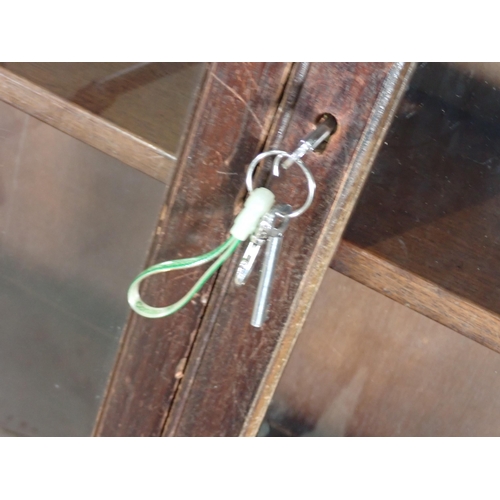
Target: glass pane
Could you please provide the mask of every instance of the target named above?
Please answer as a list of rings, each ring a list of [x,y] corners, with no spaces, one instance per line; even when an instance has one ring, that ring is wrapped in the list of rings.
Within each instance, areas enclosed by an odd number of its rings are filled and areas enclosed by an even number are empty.
[[[0,427],[5,434],[56,436],[90,435],[116,354],[119,340],[129,312],[126,296],[128,285],[144,264],[165,191],[165,185],[0,101],[0,313]]]
[[[186,125],[197,89],[201,82],[204,72],[205,63],[109,63],[1,63],[5,68],[60,96],[81,106],[140,136],[171,153],[176,154],[180,145],[181,137]]]
[[[500,314],[500,241],[499,234],[500,188],[500,64],[477,65],[473,63],[449,64],[430,63],[420,65],[402,102],[345,234],[345,239],[382,257],[456,294]]]
[[[260,432],[260,436],[500,436],[500,400],[497,396],[500,390],[500,355],[487,348],[332,270],[328,270],[275,393]]]
[[[423,63],[418,66],[389,131],[344,236],[353,248],[361,248],[458,296],[498,315],[500,308],[500,63]],[[280,382],[261,430],[261,435],[329,435],[333,436],[420,435],[500,435],[498,398],[500,362],[498,354],[346,277],[329,270]]]

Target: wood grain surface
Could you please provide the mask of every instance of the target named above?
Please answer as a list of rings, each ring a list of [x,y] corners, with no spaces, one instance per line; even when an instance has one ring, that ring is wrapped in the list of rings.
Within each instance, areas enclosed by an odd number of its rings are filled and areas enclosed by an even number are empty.
[[[147,265],[166,260],[202,254],[218,245],[227,237],[227,232],[244,195],[243,182],[244,168],[261,149],[267,136],[290,70],[290,64],[268,63],[227,64],[210,64],[208,74],[179,163],[179,169],[158,224],[157,234]],[[173,397],[180,381],[211,292],[212,280],[190,304],[171,317],[152,320],[132,315],[124,339],[115,370],[95,433],[101,435],[157,436],[161,434]],[[146,282],[143,293],[146,301],[157,306],[175,302],[192,285],[204,270],[195,270],[172,276],[159,275]]]
[[[332,263],[332,268],[408,307],[495,351],[500,352],[500,317],[496,314],[481,307],[476,304],[450,292],[436,284],[426,280],[366,250],[360,248],[346,241],[342,241]]]
[[[336,116],[339,126],[323,154],[312,156],[306,160],[319,186],[311,209],[292,223],[286,234],[271,301],[270,316],[263,329],[254,329],[249,324],[258,275],[254,274],[245,287],[236,290],[232,283],[234,268],[241,253],[221,272],[204,317],[178,393],[165,428],[165,435],[196,436],[219,436],[252,435],[256,433],[287,358],[324,273],[329,264],[351,211],[411,70],[410,65],[317,63],[309,65],[297,65],[284,97],[280,117],[276,120],[269,144],[278,145],[286,150],[294,150],[300,138],[313,129],[316,118],[326,112]],[[304,201],[304,180],[299,171],[292,168],[273,187],[278,199],[298,204]]]

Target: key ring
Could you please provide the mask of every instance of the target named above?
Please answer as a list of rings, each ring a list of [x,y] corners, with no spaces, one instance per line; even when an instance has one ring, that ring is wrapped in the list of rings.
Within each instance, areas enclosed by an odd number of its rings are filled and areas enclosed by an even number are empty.
[[[226,242],[208,253],[195,257],[164,262],[151,266],[136,277],[129,288],[127,297],[130,307],[141,316],[149,318],[161,318],[174,313],[190,302],[203,286],[233,254],[241,242],[246,240],[255,230],[260,220],[273,206],[275,198],[272,192],[266,188],[256,188],[247,199],[242,210],[235,219],[230,231],[230,235]],[[155,274],[167,272],[179,269],[186,269],[202,265],[216,259],[217,259],[186,294],[174,304],[162,307],[154,307],[147,304],[141,299],[139,287],[142,281]]]
[[[316,184],[312,175],[301,159],[294,156],[294,155],[281,150],[273,150],[264,152],[256,156],[249,166],[246,177],[246,187],[250,194],[253,190],[253,173],[258,164],[264,159],[271,156],[278,156],[281,158],[285,157],[289,159],[300,167],[306,177],[308,189],[308,195],[305,203],[299,208],[287,216],[290,218],[294,218],[299,216],[305,212],[310,206],[313,200],[316,187]]]
[[[259,289],[257,304],[264,306],[259,308],[259,316],[256,320],[252,319],[252,325],[260,327],[267,313],[266,304],[278,253],[281,245],[282,234],[288,225],[288,219],[297,217],[306,211],[312,203],[316,187],[314,178],[301,159],[307,153],[316,149],[334,130],[333,125],[324,120],[300,142],[299,146],[292,154],[279,150],[266,151],[256,156],[249,165],[246,177],[246,184],[249,194],[242,209],[235,219],[227,240],[217,248],[203,255],[159,263],[150,267],[138,275],[130,285],[127,296],[130,307],[139,315],[149,318],[160,318],[173,314],[190,302],[203,286],[234,253],[241,242],[247,240],[253,233],[252,240],[240,264],[242,271],[237,274],[237,284],[243,284],[252,268],[261,245],[267,240],[265,267],[261,276],[266,276],[265,283]],[[281,213],[278,208],[286,205],[280,204],[272,210],[275,200],[274,194],[267,188],[253,188],[253,174],[258,164],[264,159],[274,155],[273,172],[278,177],[280,166],[285,170],[295,163],[301,168],[307,180],[308,194],[304,205],[292,212],[289,204],[287,209]],[[216,260],[184,296],[173,304],[162,307],[153,307],[143,302],[139,290],[141,282],[150,276],[179,269],[187,269],[204,264]],[[268,232],[264,231],[265,239],[258,239],[263,224],[270,215],[283,219],[280,227],[275,227],[273,218]],[[281,166],[282,158],[287,159]]]

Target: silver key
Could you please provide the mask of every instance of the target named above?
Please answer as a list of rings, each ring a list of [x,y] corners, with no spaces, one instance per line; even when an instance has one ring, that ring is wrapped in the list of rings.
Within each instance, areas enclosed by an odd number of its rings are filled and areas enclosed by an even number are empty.
[[[289,219],[288,215],[292,212],[292,207],[287,204],[281,204],[276,206],[271,210],[274,214],[273,224],[268,236],[266,246],[266,251],[263,264],[258,287],[251,321],[251,325],[258,328],[262,327],[267,318],[268,313],[269,299],[271,291],[277,263],[282,244],[283,235],[289,223]]]
[[[237,269],[235,277],[235,284],[238,286],[244,285],[246,282],[253,269],[260,250],[266,241],[272,228],[275,216],[275,214],[272,209],[271,211],[264,215],[254,233],[250,238],[250,242],[249,242]]]
[[[235,284],[238,286],[244,285],[246,282],[254,266],[261,247],[264,244],[265,240],[261,240],[261,242],[256,242],[250,241],[238,266],[235,276]]]

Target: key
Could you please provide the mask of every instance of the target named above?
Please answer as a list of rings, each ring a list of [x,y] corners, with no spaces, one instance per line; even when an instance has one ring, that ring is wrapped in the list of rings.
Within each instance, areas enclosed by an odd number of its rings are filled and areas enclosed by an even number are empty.
[[[271,291],[277,263],[282,244],[283,235],[289,223],[289,219],[288,215],[292,212],[292,207],[287,204],[279,204],[270,211],[275,213],[272,227],[269,232],[266,244],[266,250],[258,287],[251,321],[251,325],[258,328],[262,327],[267,318],[268,313],[269,299]]]
[[[243,256],[238,266],[235,277],[235,285],[240,286],[245,284],[254,267],[261,248],[267,240],[270,231],[271,231],[275,216],[275,212],[272,210],[264,215],[259,224],[254,234],[250,237],[250,241],[247,246]]]
[[[302,158],[307,152],[318,150],[325,142],[337,129],[337,122],[331,115],[325,114],[314,130],[308,134],[305,138],[300,141],[299,146],[285,162],[282,167],[286,170],[293,164],[295,160]],[[273,165],[274,176],[279,169],[276,164],[277,160],[279,164],[281,158],[278,156]]]
[[[262,245],[266,242],[263,238],[262,240],[252,241],[249,242],[242,258],[238,266],[235,276],[235,284],[238,286],[244,285],[246,282],[253,269],[258,255]]]

